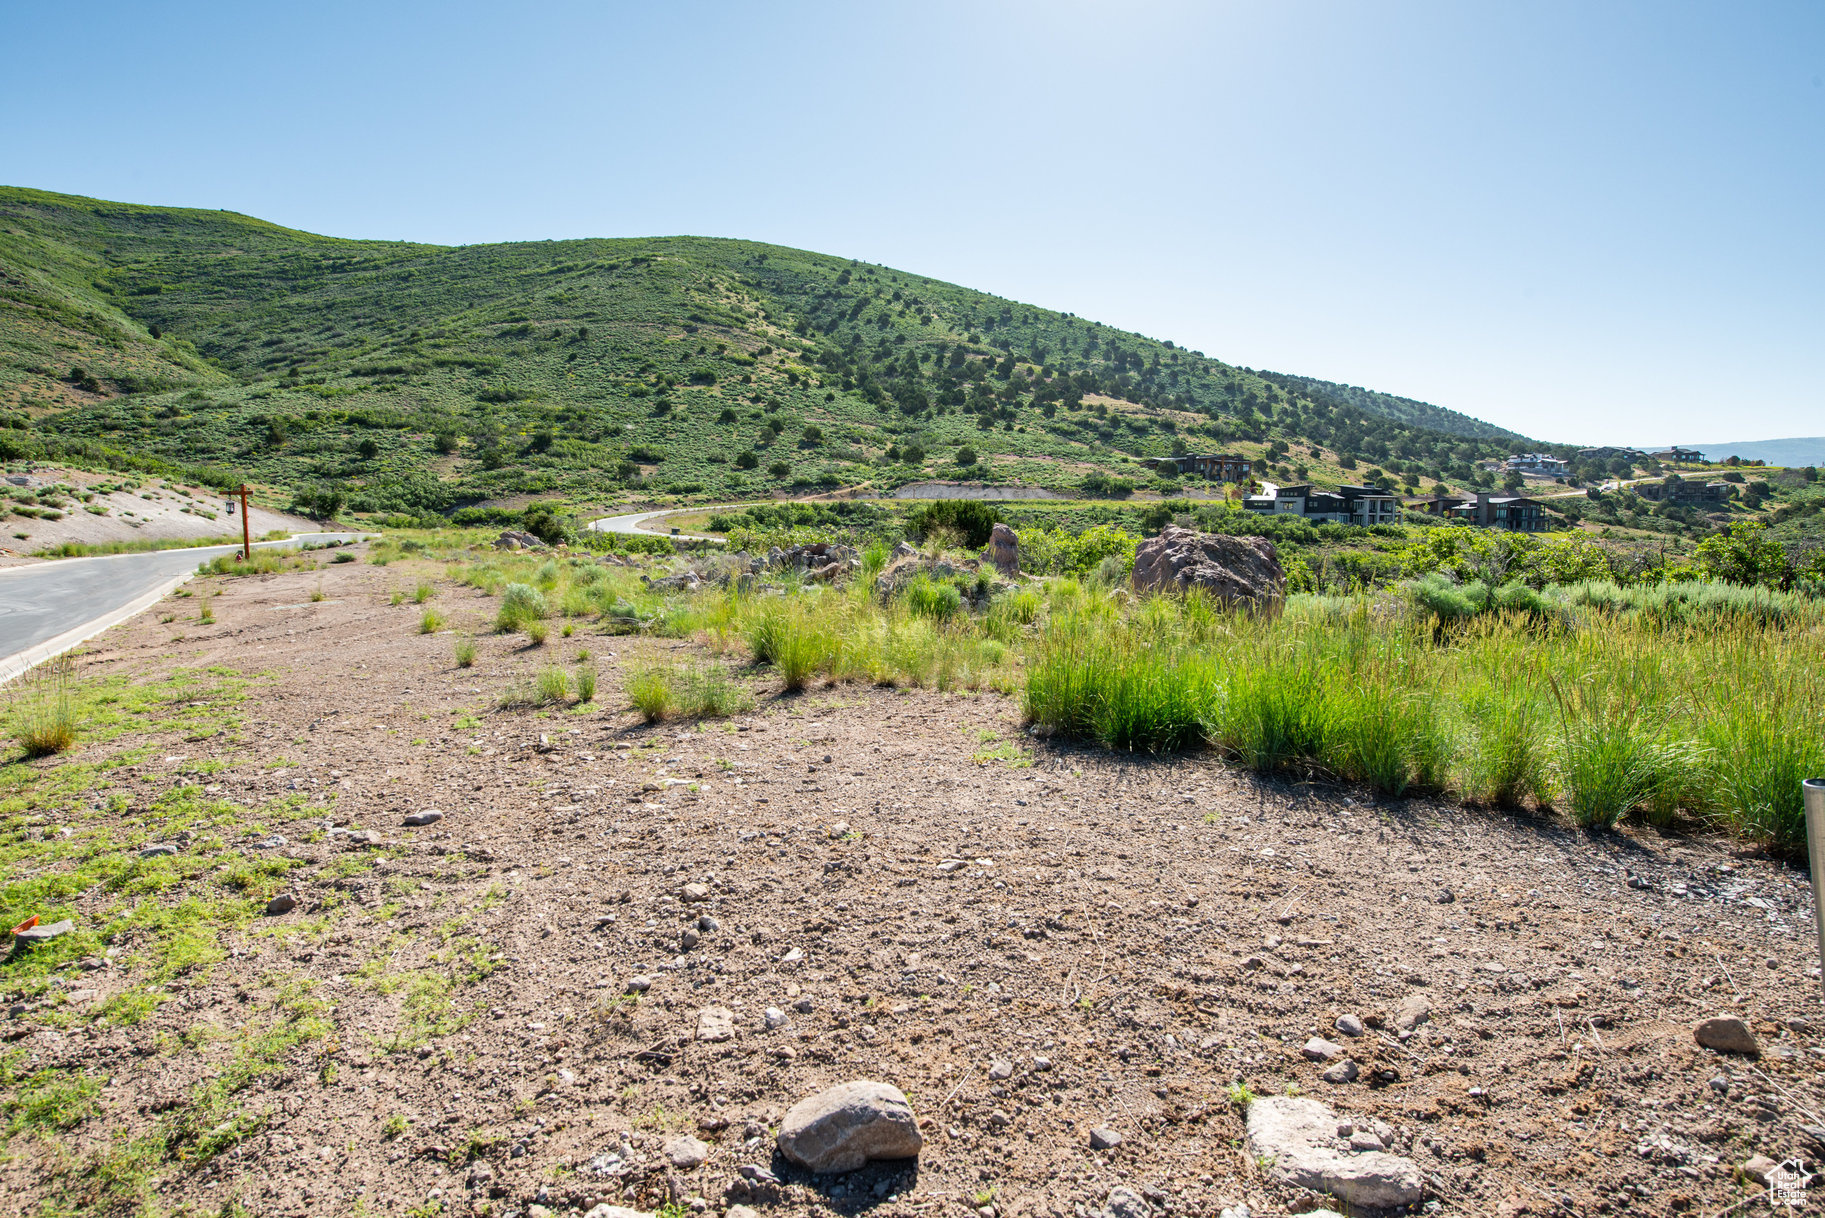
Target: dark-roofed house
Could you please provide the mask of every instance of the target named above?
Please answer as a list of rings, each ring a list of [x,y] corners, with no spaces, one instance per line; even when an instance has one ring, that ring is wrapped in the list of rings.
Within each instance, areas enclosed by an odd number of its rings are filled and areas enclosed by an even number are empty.
[[[1253,462],[1248,458],[1231,454],[1200,454],[1147,459],[1142,463],[1157,472],[1173,471],[1180,475],[1194,475],[1225,483],[1241,483],[1251,474]]]
[[[1332,523],[1362,525],[1391,524],[1399,519],[1400,501],[1391,491],[1376,487],[1352,485],[1339,486],[1335,491],[1318,490],[1308,483],[1282,487],[1264,483],[1263,494],[1248,496],[1243,502],[1244,509],[1266,513],[1296,515],[1316,523]]]
[[[1446,495],[1437,495],[1409,502],[1408,510],[1445,518],[1455,518],[1477,526],[1525,532],[1548,531],[1555,521],[1540,501],[1528,497],[1499,492],[1477,492],[1474,498]]]

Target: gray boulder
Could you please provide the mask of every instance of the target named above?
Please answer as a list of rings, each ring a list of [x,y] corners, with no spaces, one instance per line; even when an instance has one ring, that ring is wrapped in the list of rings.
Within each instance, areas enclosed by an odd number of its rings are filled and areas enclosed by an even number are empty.
[[[841,1084],[797,1103],[784,1115],[777,1137],[778,1148],[788,1159],[818,1174],[855,1171],[871,1160],[902,1159],[917,1156],[922,1148],[922,1135],[906,1097],[899,1089],[884,1083],[862,1080]]]
[[[985,557],[992,561],[1000,574],[1011,577],[1019,574],[1018,539],[1014,530],[1005,523],[996,523],[993,527]]]
[[[1247,1137],[1251,1156],[1270,1165],[1267,1172],[1285,1184],[1332,1195],[1354,1206],[1387,1209],[1414,1204],[1423,1198],[1423,1177],[1418,1167],[1409,1159],[1384,1152],[1350,1152],[1337,1134],[1340,1119],[1326,1104],[1306,1098],[1270,1097],[1256,1100],[1247,1111]]]
[[[1143,541],[1137,551],[1131,580],[1136,590],[1182,592],[1199,589],[1229,607],[1245,608],[1258,612],[1277,613],[1285,602],[1285,578],[1274,545],[1263,538],[1228,536],[1169,526],[1156,537]]]

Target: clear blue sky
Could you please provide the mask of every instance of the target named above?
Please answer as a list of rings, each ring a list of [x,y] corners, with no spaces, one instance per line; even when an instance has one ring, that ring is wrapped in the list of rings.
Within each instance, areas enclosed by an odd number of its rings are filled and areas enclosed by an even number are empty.
[[[8,67],[0,83],[0,182],[134,201],[230,209],[325,234],[454,243],[554,237],[690,233],[755,238],[879,262],[1131,328],[1251,366],[1310,374],[1424,398],[1549,439],[1643,444],[1825,434],[1825,3],[1362,3],[976,0],[966,3],[145,4],[133,4],[7,5]]]

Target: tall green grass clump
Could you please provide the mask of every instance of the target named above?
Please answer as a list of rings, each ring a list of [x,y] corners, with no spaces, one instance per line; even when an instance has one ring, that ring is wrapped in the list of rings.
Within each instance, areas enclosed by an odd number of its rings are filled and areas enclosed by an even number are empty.
[[[597,685],[597,671],[591,664],[582,664],[578,668],[574,677],[577,699],[581,703],[587,704],[594,702]]]
[[[434,634],[442,630],[447,623],[443,615],[434,609],[427,608],[421,616],[419,627],[420,634]]]
[[[756,662],[775,666],[788,689],[802,689],[818,671],[828,665],[837,652],[838,640],[830,624],[808,606],[800,595],[769,599],[755,615],[748,631],[749,648]]]
[[[496,618],[496,630],[501,633],[511,633],[524,629],[533,622],[540,622],[548,616],[549,610],[546,598],[539,589],[525,583],[510,583],[506,587]]]
[[[561,704],[569,701],[570,691],[570,679],[564,669],[554,665],[541,670],[537,679],[537,690],[539,701],[544,704]]]
[[[29,759],[63,753],[75,745],[77,735],[77,716],[74,689],[74,664],[68,656],[56,658],[22,679],[12,699],[10,728],[13,736]]]
[[[661,722],[675,712],[677,702],[677,692],[675,686],[676,670],[670,666],[656,665],[632,670],[625,684],[625,690],[630,702],[647,723]]]
[[[473,640],[465,637],[457,640],[454,645],[454,657],[456,665],[461,668],[468,668],[474,665],[477,654],[477,649]]]
[[[904,590],[902,594],[909,611],[918,616],[932,618],[942,621],[950,619],[962,610],[962,593],[954,584],[934,581],[921,577],[911,581]]]

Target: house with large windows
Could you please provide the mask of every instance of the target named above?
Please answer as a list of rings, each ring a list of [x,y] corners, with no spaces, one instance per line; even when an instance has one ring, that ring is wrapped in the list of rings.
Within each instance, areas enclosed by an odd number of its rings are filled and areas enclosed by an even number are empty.
[[[1335,523],[1360,525],[1391,524],[1399,521],[1401,501],[1392,491],[1377,487],[1347,485],[1331,490],[1316,489],[1310,484],[1283,486],[1264,482],[1262,493],[1245,497],[1243,507],[1247,510],[1274,515],[1296,515],[1315,523]]]

